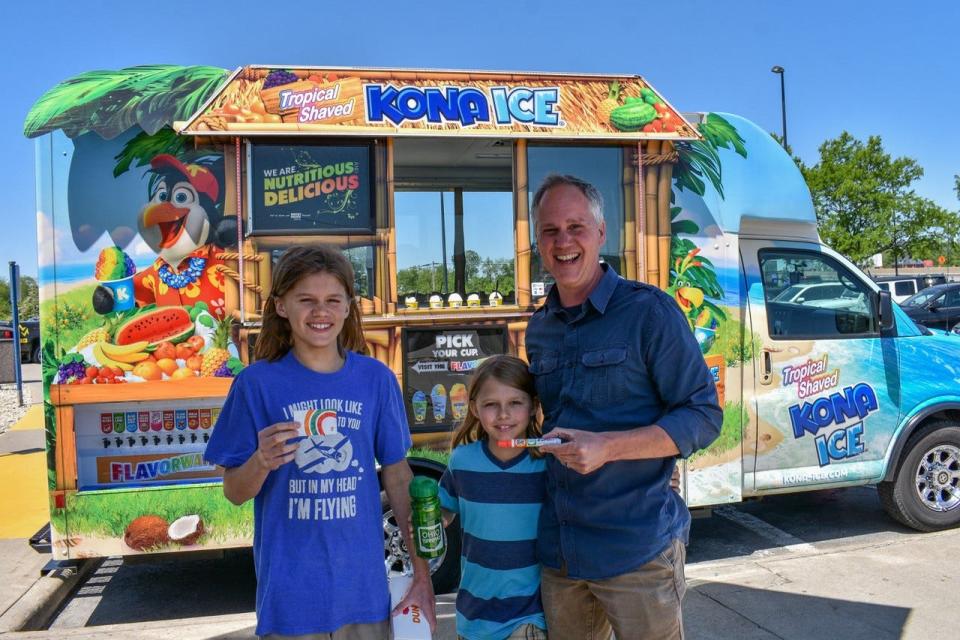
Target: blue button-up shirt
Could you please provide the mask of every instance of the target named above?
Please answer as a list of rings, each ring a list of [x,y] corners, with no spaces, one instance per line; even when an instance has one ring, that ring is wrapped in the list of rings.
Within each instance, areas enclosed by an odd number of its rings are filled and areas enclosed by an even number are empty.
[[[531,317],[526,334],[526,349],[544,412],[544,432],[558,426],[595,432],[622,431],[657,424],[674,440],[683,458],[708,445],[719,435],[722,419],[715,385],[687,322],[675,301],[657,288],[622,278],[607,264],[602,278],[579,310],[564,310],[554,286],[543,306]],[[547,498],[539,520],[538,556],[544,565],[558,569],[565,563],[569,576],[587,579],[601,579],[624,574],[651,560],[675,538],[687,539],[690,515],[681,497],[668,486],[676,462],[673,458],[610,462],[586,476],[561,466],[553,456],[547,456]]]

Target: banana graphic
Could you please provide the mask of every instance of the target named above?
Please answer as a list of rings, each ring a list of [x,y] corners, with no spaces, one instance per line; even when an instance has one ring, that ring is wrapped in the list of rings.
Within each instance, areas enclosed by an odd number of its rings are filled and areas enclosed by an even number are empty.
[[[144,360],[150,357],[150,354],[143,352],[128,354],[110,354],[105,348],[103,353],[113,360],[119,362],[135,364]]]
[[[93,355],[102,366],[114,366],[124,371],[132,371],[133,365],[128,363],[115,360],[103,352],[103,342],[96,342],[93,347]]]
[[[104,341],[100,342],[103,352],[112,358],[118,356],[134,354],[145,351],[150,342],[144,341],[140,341],[126,345],[118,345]]]

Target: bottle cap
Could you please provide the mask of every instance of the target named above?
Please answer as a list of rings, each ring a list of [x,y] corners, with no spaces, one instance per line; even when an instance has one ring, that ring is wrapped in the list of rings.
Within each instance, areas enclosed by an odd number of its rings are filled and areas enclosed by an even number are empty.
[[[416,476],[411,482],[409,486],[409,492],[411,497],[416,499],[431,498],[438,494],[438,486],[436,481],[430,478],[423,476]]]

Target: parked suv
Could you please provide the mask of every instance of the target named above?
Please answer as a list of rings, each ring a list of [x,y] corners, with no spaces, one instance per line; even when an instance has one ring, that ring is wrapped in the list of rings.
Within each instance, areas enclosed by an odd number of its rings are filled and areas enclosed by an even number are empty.
[[[926,274],[918,276],[887,276],[874,278],[880,288],[890,292],[894,301],[902,304],[906,299],[931,286],[947,283],[946,277],[941,274]]]
[[[903,309],[914,321],[927,327],[948,330],[960,321],[960,283],[935,285],[927,288],[904,301],[901,305]]]
[[[22,363],[39,363],[41,355],[39,321],[34,319],[20,321],[21,357]],[[13,330],[10,322],[0,322],[0,340],[13,340]]]

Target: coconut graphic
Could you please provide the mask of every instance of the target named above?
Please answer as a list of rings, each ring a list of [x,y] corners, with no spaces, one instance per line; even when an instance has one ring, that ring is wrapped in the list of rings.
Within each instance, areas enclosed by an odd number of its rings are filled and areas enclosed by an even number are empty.
[[[169,525],[168,534],[170,541],[184,546],[194,544],[204,532],[204,526],[201,517],[196,514],[184,516],[179,518]]]
[[[163,517],[156,515],[143,515],[130,522],[126,528],[124,536],[124,541],[129,548],[140,551],[147,551],[169,543],[168,529],[169,524]]]

